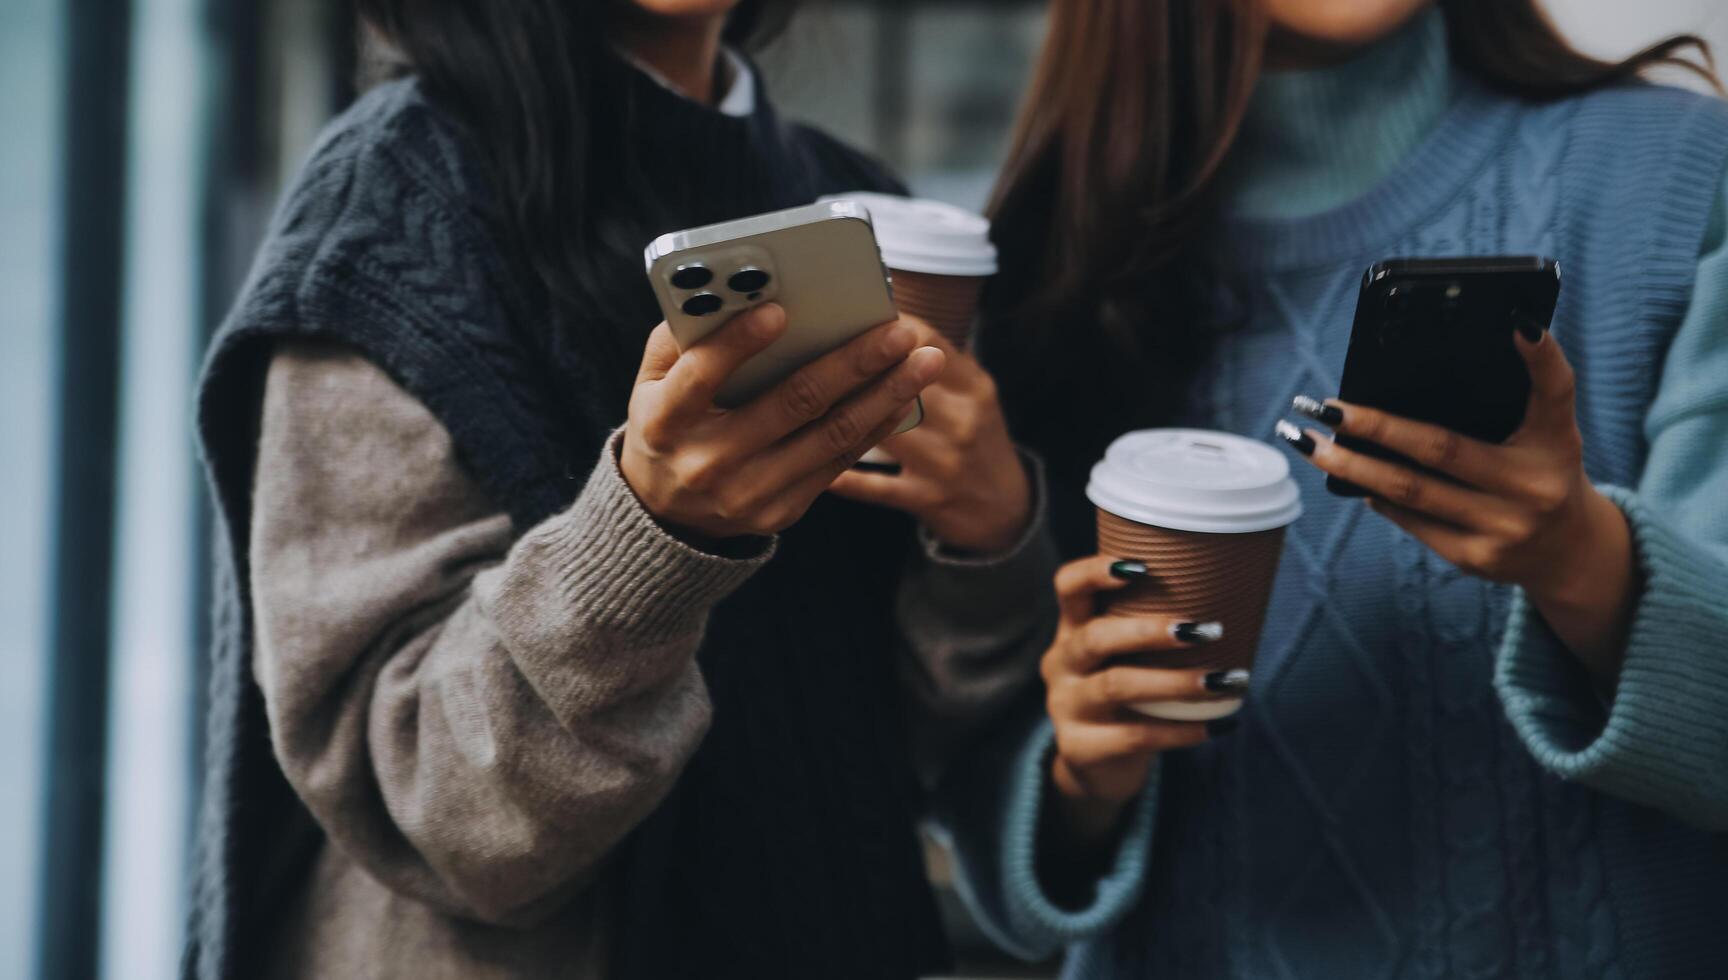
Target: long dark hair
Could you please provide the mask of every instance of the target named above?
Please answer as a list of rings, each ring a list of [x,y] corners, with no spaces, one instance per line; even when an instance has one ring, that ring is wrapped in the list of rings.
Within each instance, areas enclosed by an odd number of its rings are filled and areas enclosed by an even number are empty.
[[[430,97],[469,129],[490,173],[501,239],[531,266],[555,303],[604,294],[603,284],[581,281],[604,264],[593,261],[596,251],[634,257],[643,245],[634,221],[625,220],[615,202],[646,201],[654,195],[636,187],[618,116],[602,97],[607,67],[615,63],[610,31],[630,0],[354,0],[369,51],[361,57],[374,76],[413,72]],[[730,15],[725,34],[726,42],[746,48],[766,42],[784,27],[797,0],[744,0]]]
[[[1186,375],[1208,348],[1215,284],[1192,247],[1213,211],[1218,175],[1242,122],[1261,69],[1270,27],[1262,3],[1248,0],[1052,0],[1049,31],[992,205],[1005,271],[989,296],[999,374],[1030,364],[1045,373],[1052,350],[1090,341],[1089,362],[1117,372],[1116,384],[1134,383],[1142,407],[1163,400],[1163,410],[1173,409]],[[1714,81],[1707,44],[1693,35],[1671,37],[1619,62],[1598,61],[1569,46],[1534,0],[1440,0],[1455,64],[1490,86],[1528,99],[1548,100],[1631,79],[1656,66],[1680,67]]]

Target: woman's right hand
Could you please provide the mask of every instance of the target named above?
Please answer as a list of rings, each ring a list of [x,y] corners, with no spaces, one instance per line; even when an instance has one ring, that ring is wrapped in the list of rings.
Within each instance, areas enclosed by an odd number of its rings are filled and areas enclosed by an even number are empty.
[[[1198,745],[1230,725],[1159,720],[1133,710],[1132,705],[1163,701],[1191,701],[1241,696],[1247,687],[1247,672],[1157,668],[1124,661],[1134,655],[1186,649],[1222,635],[1220,624],[1187,623],[1175,618],[1099,615],[1099,595],[1125,587],[1146,575],[1145,565],[1097,555],[1061,567],[1055,579],[1060,611],[1058,632],[1041,665],[1057,747],[1049,770],[1067,833],[1076,844],[1097,844],[1110,836],[1127,806],[1144,788],[1152,759],[1161,752]]]
[[[917,348],[917,329],[897,321],[879,326],[808,365],[744,405],[729,410],[715,407],[714,395],[737,368],[775,341],[786,329],[786,313],[774,303],[741,314],[682,353],[664,322],[650,336],[632,397],[619,459],[623,476],[645,508],[671,530],[700,543],[744,536],[773,536],[797,521],[838,476],[895,429],[911,410],[919,393],[942,374],[945,355],[935,347]]]

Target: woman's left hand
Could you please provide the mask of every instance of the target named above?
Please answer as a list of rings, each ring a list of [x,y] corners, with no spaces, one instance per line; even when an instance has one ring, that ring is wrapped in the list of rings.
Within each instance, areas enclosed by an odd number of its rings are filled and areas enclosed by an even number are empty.
[[[902,470],[894,474],[855,469],[840,476],[829,489],[839,496],[909,512],[949,549],[976,554],[997,554],[1008,550],[1023,534],[1032,516],[1032,489],[1028,475],[1010,437],[993,379],[971,355],[956,351],[929,326],[912,317],[901,318],[920,327],[920,343],[941,347],[949,357],[943,375],[923,392],[924,420],[917,428],[884,441],[882,448],[897,459]]]
[[[1468,574],[1522,587],[1555,632],[1600,678],[1616,677],[1635,589],[1630,530],[1622,511],[1595,488],[1584,471],[1582,438],[1574,413],[1575,376],[1557,341],[1545,332],[1534,344],[1520,335],[1514,339],[1529,368],[1532,390],[1522,428],[1502,444],[1481,442],[1442,428],[1344,402],[1297,399],[1297,410],[1341,433],[1389,448],[1423,466],[1429,472],[1353,452],[1312,430],[1303,433],[1282,425],[1279,434],[1318,468],[1370,491],[1369,506]]]

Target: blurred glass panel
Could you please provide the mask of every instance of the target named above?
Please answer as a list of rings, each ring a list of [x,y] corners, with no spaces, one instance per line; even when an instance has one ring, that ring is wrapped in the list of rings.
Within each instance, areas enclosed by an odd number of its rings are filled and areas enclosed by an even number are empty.
[[[47,0],[11,0],[0,36],[0,115],[6,130],[0,141],[0,296],[5,296],[6,314],[0,329],[0,455],[6,474],[0,481],[0,638],[0,831],[0,978],[24,978],[29,974],[36,930],[44,756],[42,707],[47,683],[46,672],[50,507],[54,472],[52,449],[57,343],[61,112],[63,73],[63,29],[60,4]]]
[[[189,769],[194,643],[195,462],[190,423],[194,372],[199,346],[198,249],[208,61],[199,0],[135,0],[125,277],[114,599],[111,647],[111,710],[103,887],[102,976],[131,979],[173,978],[178,963],[191,780]]]
[[[965,2],[882,5],[849,1],[814,6],[787,35],[761,56],[776,100],[787,115],[816,123],[836,136],[877,153],[907,180],[916,193],[982,209],[1003,157],[1012,124],[1043,30],[1043,4],[1028,2]]]

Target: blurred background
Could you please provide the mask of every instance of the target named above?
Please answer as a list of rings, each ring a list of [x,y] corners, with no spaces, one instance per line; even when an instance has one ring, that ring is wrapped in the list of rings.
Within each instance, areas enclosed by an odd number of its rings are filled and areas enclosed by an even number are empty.
[[[164,980],[174,975],[184,909],[183,870],[198,789],[207,509],[191,443],[191,394],[202,345],[234,296],[279,190],[324,122],[353,98],[354,42],[346,0],[8,0],[0,40],[0,300],[9,311],[0,330],[0,978]],[[761,59],[781,106],[887,158],[919,193],[978,208],[986,197],[1041,30],[1041,3],[1031,0],[815,0],[799,25]],[[1695,30],[1728,53],[1728,7],[1719,0],[1549,0],[1552,12],[1576,43],[1593,53],[1618,57],[1666,33]],[[1048,968],[1015,966],[990,953],[948,902],[969,975],[1049,976]]]

